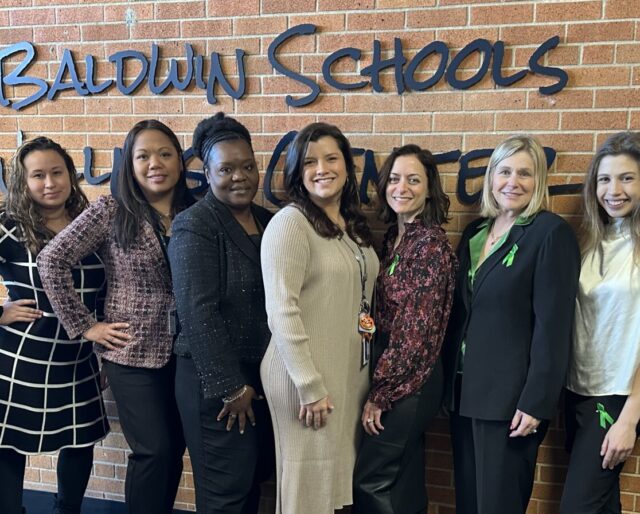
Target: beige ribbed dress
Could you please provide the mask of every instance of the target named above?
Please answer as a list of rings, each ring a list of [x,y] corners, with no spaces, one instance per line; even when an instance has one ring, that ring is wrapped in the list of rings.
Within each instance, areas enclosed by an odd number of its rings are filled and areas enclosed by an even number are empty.
[[[326,239],[317,235],[305,216],[296,207],[288,206],[277,213],[265,231],[261,246],[261,256],[269,326],[273,335],[261,365],[261,375],[274,426],[277,461],[277,514],[333,514],[334,510],[352,503],[352,475],[355,461],[361,411],[368,388],[368,369],[360,367],[361,347],[357,324],[361,292],[360,274],[356,255],[360,257],[356,244],[346,236],[341,239]],[[329,416],[327,426],[317,431],[303,426],[298,419],[300,404],[317,401],[328,394],[336,408]],[[372,248],[362,248],[365,257],[367,273],[366,296],[370,300],[380,264]]]

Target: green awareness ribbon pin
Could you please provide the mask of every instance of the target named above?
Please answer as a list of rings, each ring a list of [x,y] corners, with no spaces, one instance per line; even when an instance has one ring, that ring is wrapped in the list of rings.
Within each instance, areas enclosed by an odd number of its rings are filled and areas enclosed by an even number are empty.
[[[399,262],[400,258],[399,254],[396,254],[393,260],[388,269],[388,274],[389,276],[393,275],[397,266]]]
[[[502,264],[506,267],[510,267],[513,263],[516,254],[518,250],[518,245],[514,244],[509,252],[505,257],[502,262]]]
[[[612,417],[605,409],[603,403],[597,403],[597,408],[596,412],[599,414],[599,423],[602,429],[606,429],[606,425],[608,422],[611,426],[614,422],[614,420]]]

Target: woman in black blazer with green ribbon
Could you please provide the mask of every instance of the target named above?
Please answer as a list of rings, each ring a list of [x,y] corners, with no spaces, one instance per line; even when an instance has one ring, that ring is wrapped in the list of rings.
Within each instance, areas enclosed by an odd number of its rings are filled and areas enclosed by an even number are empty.
[[[176,371],[176,396],[193,469],[197,512],[201,514],[255,514],[258,510],[261,482],[271,474],[274,460],[274,443],[268,407],[262,396],[259,367],[270,338],[265,307],[265,298],[260,262],[260,245],[262,234],[272,215],[265,209],[252,203],[258,188],[259,176],[249,133],[238,121],[219,112],[213,117],[203,120],[195,130],[193,141],[194,152],[202,161],[211,188],[202,200],[176,217],[173,223],[169,253],[180,328],[174,351],[178,355]]]
[[[543,209],[547,199],[547,167],[543,150],[536,140],[527,136],[513,136],[500,144],[493,152],[486,172],[482,200],[482,217],[466,227],[458,248],[459,268],[453,306],[443,352],[446,376],[445,403],[450,412],[456,491],[456,513],[461,514],[524,514],[531,494],[538,447],[544,438],[549,419],[553,418],[567,368],[580,263],[579,247],[572,229],[562,218]]]

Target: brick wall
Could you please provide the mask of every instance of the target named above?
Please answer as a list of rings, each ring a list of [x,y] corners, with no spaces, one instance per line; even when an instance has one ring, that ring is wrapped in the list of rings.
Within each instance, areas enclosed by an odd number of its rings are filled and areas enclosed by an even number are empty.
[[[152,42],[158,43],[163,59],[159,77],[164,78],[167,58],[183,56],[186,42],[204,57],[207,72],[210,52],[219,52],[233,87],[237,86],[235,48],[245,49],[246,97],[235,102],[217,85],[217,105],[210,105],[203,90],[191,85],[184,92],[170,88],[161,96],[153,96],[146,84],[129,97],[112,88],[103,94],[80,97],[73,90],[61,92],[54,101],[44,99],[18,112],[0,106],[0,155],[7,164],[22,131],[25,138],[46,133],[68,148],[81,170],[84,163],[83,147],[93,147],[94,176],[111,171],[113,148],[122,144],[125,132],[138,120],[154,116],[171,125],[187,149],[195,123],[220,109],[237,116],[252,131],[260,165],[265,169],[277,142],[287,132],[317,119],[332,122],[343,128],[355,146],[373,150],[378,165],[393,146],[413,141],[437,153],[488,148],[514,131],[528,131],[559,152],[551,170],[552,185],[580,183],[591,154],[607,135],[623,129],[640,129],[640,21],[637,0],[510,1],[502,0],[348,0],[147,1],[3,0],[0,9],[0,48],[22,41],[33,42],[39,56],[27,73],[53,82],[65,47],[73,52],[81,79],[86,75],[85,55],[96,58],[95,83],[113,77],[114,69],[106,58],[119,50],[137,50],[149,56]],[[394,74],[389,69],[379,77],[385,92],[373,93],[371,86],[347,92],[331,88],[321,77],[322,61],[335,50],[348,46],[362,50],[360,63],[345,59],[332,66],[334,76],[344,83],[363,80],[357,73],[372,62],[374,38],[382,42],[383,56],[390,57],[394,38],[400,38],[407,59],[435,39],[445,42],[453,55],[476,38],[505,41],[504,77],[526,68],[531,54],[543,41],[558,34],[561,44],[540,62],[566,70],[569,85],[553,96],[543,96],[537,88],[555,81],[534,74],[507,88],[496,87],[489,74],[467,91],[454,90],[443,80],[427,91],[396,94]],[[530,514],[556,513],[566,463],[561,422],[555,420],[540,453]],[[122,500],[127,446],[120,432],[115,406],[107,395],[113,431],[98,448],[88,495]],[[430,514],[454,513],[450,448],[445,419],[439,419],[429,435],[428,480],[432,503]],[[279,49],[279,60],[288,67],[320,83],[321,94],[315,102],[299,109],[286,106],[285,95],[305,96],[310,89],[272,70],[266,50],[277,35],[300,23],[312,23],[319,27],[315,35],[294,38]],[[446,190],[452,197],[453,219],[447,228],[454,240],[477,210],[455,199],[459,162],[442,165]],[[640,463],[637,451],[629,460],[621,477],[624,512],[640,512]],[[30,457],[26,481],[29,488],[51,490],[55,484],[55,456]],[[576,196],[554,196],[551,209],[575,221],[580,208]],[[193,481],[187,467],[178,499],[178,507],[193,509]],[[5,87],[4,96],[14,101],[36,92],[34,86]],[[474,75],[480,63],[476,54],[464,61],[457,74],[463,79]],[[432,75],[439,62],[429,57],[415,75],[422,81]],[[109,191],[105,185],[85,187],[92,198]],[[3,64],[7,75],[24,55],[15,55]],[[264,513],[272,506],[273,488],[267,488]],[[139,69],[127,66],[127,81],[133,80]],[[478,179],[467,183],[470,192],[478,188]]]

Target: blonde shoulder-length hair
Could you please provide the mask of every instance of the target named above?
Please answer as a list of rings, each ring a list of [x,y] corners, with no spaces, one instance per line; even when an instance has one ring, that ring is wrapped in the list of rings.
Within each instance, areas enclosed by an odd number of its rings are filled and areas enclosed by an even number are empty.
[[[503,160],[521,151],[525,151],[532,159],[534,166],[533,172],[534,182],[534,190],[532,198],[522,215],[526,217],[532,216],[545,209],[548,204],[547,171],[547,164],[543,148],[536,139],[528,135],[515,135],[506,139],[495,148],[490,158],[484,180],[481,201],[481,217],[494,218],[500,214],[500,208],[492,192],[493,177],[496,169]]]

